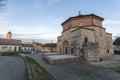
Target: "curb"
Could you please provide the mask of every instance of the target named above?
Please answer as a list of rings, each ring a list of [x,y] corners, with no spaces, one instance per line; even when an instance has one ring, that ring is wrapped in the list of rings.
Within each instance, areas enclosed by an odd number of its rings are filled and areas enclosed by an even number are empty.
[[[23,56],[21,56],[24,60],[26,66],[28,77],[29,80],[33,80],[32,76],[32,72],[31,71],[28,63],[26,58]]]

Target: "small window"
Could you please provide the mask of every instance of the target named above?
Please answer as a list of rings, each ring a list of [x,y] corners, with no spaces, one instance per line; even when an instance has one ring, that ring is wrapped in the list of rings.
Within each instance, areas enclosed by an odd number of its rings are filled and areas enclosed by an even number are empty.
[[[109,49],[107,49],[107,53],[109,53]]]
[[[21,51],[21,47],[19,47],[19,51]]]
[[[86,42],[88,42],[88,38],[86,36],[85,41]]]

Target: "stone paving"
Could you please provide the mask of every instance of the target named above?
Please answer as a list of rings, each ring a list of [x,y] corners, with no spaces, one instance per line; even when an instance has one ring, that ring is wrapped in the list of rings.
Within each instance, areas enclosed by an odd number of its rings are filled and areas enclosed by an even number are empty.
[[[91,65],[92,63],[92,65],[106,68],[115,68],[119,66],[120,66],[120,55],[113,55],[115,56],[106,57],[108,58],[103,58],[101,62],[90,62]]]
[[[89,63],[84,61],[78,62],[68,63],[64,64],[50,65],[45,62],[43,58],[43,54],[35,54],[31,55],[27,55],[32,58],[33,58],[43,67],[52,75],[57,79],[55,80],[120,80],[120,74],[115,71],[114,69],[111,69],[107,68],[109,69],[99,67],[95,67]]]
[[[24,61],[21,57],[6,56],[0,56],[0,80],[28,80],[27,73]]]

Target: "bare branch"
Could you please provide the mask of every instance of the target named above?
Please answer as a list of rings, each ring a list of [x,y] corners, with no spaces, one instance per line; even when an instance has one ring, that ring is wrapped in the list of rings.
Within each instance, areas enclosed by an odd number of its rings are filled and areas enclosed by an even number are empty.
[[[7,0],[0,0],[0,14],[5,12],[5,7],[7,3]]]
[[[7,2],[7,0],[0,0],[0,6],[5,6]]]

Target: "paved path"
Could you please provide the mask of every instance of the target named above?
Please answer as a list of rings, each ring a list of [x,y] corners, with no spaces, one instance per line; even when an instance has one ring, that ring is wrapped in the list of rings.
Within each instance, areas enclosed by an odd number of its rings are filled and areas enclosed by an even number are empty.
[[[16,57],[4,56],[0,56],[0,80],[28,80],[26,69],[24,61],[21,57]]]
[[[58,80],[120,80],[120,74],[118,73],[113,69],[108,69],[96,67],[94,67],[90,64],[86,62],[83,61],[79,62],[70,63],[64,64],[50,65],[46,63],[43,59],[43,58],[42,54],[34,54],[32,55],[28,55],[28,56],[33,58],[43,67],[50,73]]]
[[[89,63],[95,66],[103,67],[108,68],[115,68],[119,66],[120,66],[120,55],[113,55],[115,56],[106,57],[108,58],[103,58],[101,62],[91,62]]]

